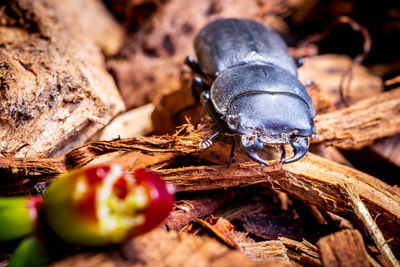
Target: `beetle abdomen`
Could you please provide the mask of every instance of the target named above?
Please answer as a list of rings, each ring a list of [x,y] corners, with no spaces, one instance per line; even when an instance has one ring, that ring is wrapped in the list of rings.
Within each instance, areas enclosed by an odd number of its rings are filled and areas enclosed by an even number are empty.
[[[251,63],[268,63],[273,64],[284,69],[293,75],[297,77],[297,68],[294,62],[288,53],[286,44],[277,33],[261,24],[250,20],[228,19],[219,19],[207,25],[197,36],[195,40],[195,48],[200,67],[207,76],[211,80],[224,71],[233,67]]]

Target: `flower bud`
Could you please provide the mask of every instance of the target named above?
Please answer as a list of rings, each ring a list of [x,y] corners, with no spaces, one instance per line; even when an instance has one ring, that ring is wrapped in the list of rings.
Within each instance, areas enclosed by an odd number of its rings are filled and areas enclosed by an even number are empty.
[[[38,208],[40,207],[42,200],[41,198],[35,196],[31,197],[8,197],[0,198],[0,241],[7,241],[17,239],[26,236],[34,231],[37,223],[38,212]]]
[[[129,237],[143,233],[152,229],[164,220],[172,209],[174,197],[163,180],[154,172],[143,170],[137,170],[134,177],[130,174],[123,171],[118,164],[111,165],[100,165],[72,171],[59,177],[49,186],[44,197],[44,212],[48,223],[61,240],[71,244],[93,246],[105,245],[118,243]]]

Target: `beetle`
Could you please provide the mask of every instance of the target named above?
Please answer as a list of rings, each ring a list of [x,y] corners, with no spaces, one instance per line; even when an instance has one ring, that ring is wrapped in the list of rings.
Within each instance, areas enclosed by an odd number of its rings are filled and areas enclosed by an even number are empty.
[[[280,36],[271,29],[257,22],[251,20],[230,18],[232,19],[218,19],[205,26],[195,37],[194,46],[198,63],[189,55],[184,62],[198,75],[193,78],[191,84],[191,89],[195,97],[199,100],[218,128],[217,132],[200,143],[200,147],[205,149],[211,146],[214,139],[222,134],[232,136],[231,162],[235,162],[234,154],[235,146],[234,135],[240,135],[242,148],[252,160],[268,166],[268,163],[257,154],[265,145],[279,145],[282,151],[281,158],[281,163],[289,163],[300,159],[307,153],[310,143],[309,137],[317,132],[313,121],[316,113],[310,97],[297,77],[297,69],[298,65],[289,55],[287,46]],[[293,157],[286,159],[286,152],[284,146],[287,142],[291,144],[294,152]]]

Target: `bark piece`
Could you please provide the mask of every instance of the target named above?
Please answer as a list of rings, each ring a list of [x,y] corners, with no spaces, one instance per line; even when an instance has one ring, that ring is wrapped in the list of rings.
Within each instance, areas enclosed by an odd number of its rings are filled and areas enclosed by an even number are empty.
[[[380,156],[389,162],[396,165],[396,166],[400,167],[400,134],[396,134],[396,135],[378,140],[371,147],[372,150]]]
[[[345,106],[340,97],[340,89],[343,75],[347,72],[349,67],[352,63],[352,59],[344,55],[326,54],[313,57],[305,58],[303,66],[299,70],[299,80],[304,84],[308,81],[312,80],[316,87],[307,88],[312,98],[318,114],[329,112]],[[365,98],[378,94],[383,91],[383,82],[381,78],[370,73],[364,65],[354,65],[351,71],[351,82],[344,84],[343,92],[348,103],[353,103]]]
[[[354,104],[347,108],[319,115],[315,118],[315,122],[317,129],[317,133],[321,138],[315,142],[322,142],[327,145],[331,145],[343,149],[357,149],[370,144],[376,139],[397,134],[400,130],[400,87],[399,88],[362,100]]]
[[[40,153],[56,155],[82,144],[120,112],[125,108],[112,78],[105,70],[104,59],[101,50],[113,51],[115,44],[109,46],[108,43],[118,43],[120,36],[121,30],[97,0],[85,1],[76,0],[72,1],[41,0],[37,1],[19,0],[3,2],[0,7],[1,17],[0,27],[1,31],[0,40],[0,97],[1,101],[0,112],[0,135],[2,151],[13,152],[17,157],[30,156]],[[81,11],[90,8],[91,15],[81,16]],[[98,25],[95,31],[88,25]]]
[[[253,242],[240,242],[239,245],[245,255],[255,260],[260,261],[264,259],[278,259],[289,263],[289,258],[287,255],[287,250],[285,246],[280,241],[274,240],[269,241]]]
[[[314,258],[319,260],[320,256],[318,248],[309,242],[305,240],[301,242],[285,237],[280,237],[276,240],[278,240],[281,242],[287,247],[299,253],[308,255]]]
[[[80,254],[70,257],[52,265],[53,266],[106,266],[115,266],[128,265],[132,267],[157,266],[189,266],[193,267],[202,266],[220,267],[229,266],[292,266],[282,261],[266,260],[258,263],[248,258],[238,251],[232,250],[212,239],[204,239],[200,237],[184,233],[168,232],[158,229],[130,241],[123,246],[120,252],[113,251],[101,253],[92,253]]]
[[[326,146],[322,143],[318,144],[316,144],[310,147],[309,151],[318,155],[319,156],[330,160],[347,166],[352,167],[352,165],[343,155],[337,148],[330,146]]]
[[[216,194],[205,194],[199,197],[192,200],[181,200],[176,202],[174,209],[170,214],[164,223],[167,228],[172,230],[179,231],[193,220],[196,219],[203,218],[212,214],[215,213],[218,208],[232,200],[236,193],[235,191],[229,191],[227,192],[223,192]]]
[[[314,224],[314,225],[307,224],[302,221],[294,219],[283,217],[263,215],[252,215],[243,213],[244,221],[244,227],[246,231],[255,235],[261,237],[265,239],[275,239],[280,236],[286,237],[297,240],[307,239],[308,240],[317,240],[321,233],[321,229],[318,229],[318,225]]]
[[[237,248],[238,250],[239,246],[233,236],[234,227],[229,221],[224,218],[220,217],[214,217],[212,214],[211,216],[204,219],[195,219],[194,221],[201,225],[203,227],[208,230],[212,233],[227,245],[232,248]]]
[[[148,104],[142,106],[135,109],[130,110],[121,114],[116,117],[103,129],[90,139],[95,140],[110,140],[117,139],[128,138],[136,136],[141,136],[148,135],[153,129],[153,127],[151,119],[151,115],[154,110],[154,104]]]
[[[341,266],[346,267],[370,266],[368,259],[368,255],[366,249],[363,238],[359,231],[355,230],[345,230],[338,232],[322,238],[317,243],[320,250],[322,261],[324,266],[331,267]]]
[[[293,261],[303,266],[322,266],[322,265],[318,248],[306,240],[304,240],[301,242],[284,237],[280,237],[277,239],[289,249],[287,253],[289,258]]]

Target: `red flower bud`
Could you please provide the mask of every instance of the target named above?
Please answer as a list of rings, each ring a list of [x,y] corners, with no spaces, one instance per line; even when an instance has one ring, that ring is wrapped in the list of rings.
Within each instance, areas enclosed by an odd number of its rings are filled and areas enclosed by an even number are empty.
[[[44,210],[48,223],[59,237],[67,243],[92,246],[118,243],[130,236],[141,234],[152,229],[162,222],[168,215],[172,208],[174,199],[173,193],[169,191],[165,182],[154,172],[143,170],[137,170],[134,177],[130,174],[123,171],[119,165],[101,165],[73,171],[59,177],[49,186],[44,199]]]

